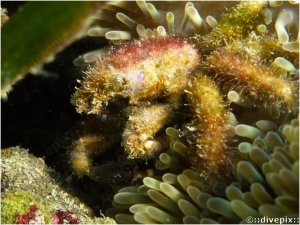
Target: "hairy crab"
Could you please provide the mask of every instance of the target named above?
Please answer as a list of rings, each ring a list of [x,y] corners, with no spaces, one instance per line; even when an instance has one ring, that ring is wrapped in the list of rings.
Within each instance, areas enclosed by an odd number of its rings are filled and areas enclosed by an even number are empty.
[[[250,136],[252,131],[258,136],[260,131],[246,130],[249,129],[238,125],[230,106],[230,101],[245,108],[260,108],[265,111],[272,111],[273,118],[278,118],[284,114],[297,114],[297,83],[295,79],[298,72],[294,65],[298,64],[298,54],[291,46],[298,41],[286,40],[285,26],[293,23],[292,13],[279,14],[275,26],[278,39],[262,30],[267,27],[262,23],[271,24],[266,20],[268,12],[268,1],[246,1],[238,4],[217,22],[212,18],[206,19],[212,30],[203,36],[197,34],[203,32],[202,20],[192,2],[186,4],[182,23],[179,32],[174,27],[174,13],[166,13],[166,19],[162,22],[162,15],[152,4],[142,1],[137,4],[142,12],[160,26],[153,30],[148,29],[123,13],[116,13],[117,18],[125,25],[136,28],[140,39],[127,41],[131,36],[129,32],[109,30],[104,36],[114,41],[119,41],[119,45],[113,47],[104,55],[89,64],[84,81],[78,81],[81,85],[71,98],[79,113],[96,114],[83,125],[83,135],[73,144],[71,154],[71,165],[79,176],[87,175],[96,180],[101,179],[103,169],[93,166],[92,159],[120,140],[129,158],[133,159],[137,158],[145,160],[158,156],[173,140],[175,130],[167,129],[167,135],[160,131],[170,125],[181,131],[183,145],[190,149],[187,153],[186,157],[205,180],[231,173],[231,162],[238,157],[231,151],[228,143],[233,142],[235,133]],[[114,12],[115,8],[127,8],[116,3],[108,3],[108,9]],[[187,23],[192,24],[196,34],[191,32]],[[95,34],[97,28],[88,31]]]

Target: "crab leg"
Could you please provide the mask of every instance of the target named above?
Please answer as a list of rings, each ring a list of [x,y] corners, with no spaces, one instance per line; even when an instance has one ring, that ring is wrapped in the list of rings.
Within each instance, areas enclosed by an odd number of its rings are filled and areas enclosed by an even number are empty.
[[[156,133],[168,123],[172,120],[173,116],[173,110],[170,104],[164,105],[155,105],[148,107],[129,107],[129,121],[127,122],[125,130],[123,134],[123,144],[126,152],[129,154],[129,158],[152,158],[161,152],[161,150],[168,146],[169,143],[166,136],[155,136]]]
[[[195,167],[201,171],[200,173],[205,179],[213,175],[221,175],[232,170],[228,167],[229,163],[226,155],[227,141],[234,136],[234,131],[231,120],[231,113],[223,102],[222,97],[213,81],[206,77],[198,74],[198,78],[193,79],[190,83],[188,90],[186,91],[188,100],[194,111],[194,115],[191,122],[186,126],[190,130],[189,141],[191,144],[190,160]]]

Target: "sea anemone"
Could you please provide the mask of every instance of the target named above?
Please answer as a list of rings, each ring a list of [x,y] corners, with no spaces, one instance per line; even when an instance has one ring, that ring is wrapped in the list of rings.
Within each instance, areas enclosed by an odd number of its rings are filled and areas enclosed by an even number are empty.
[[[239,150],[247,155],[250,159],[238,162],[234,172],[235,178],[229,186],[222,182],[216,182],[211,185],[205,184],[197,172],[192,169],[186,169],[180,173],[166,173],[160,177],[144,177],[142,186],[133,186],[122,189],[115,195],[113,204],[116,208],[107,210],[108,215],[115,218],[118,223],[212,223],[236,223],[243,222],[251,216],[254,221],[264,217],[271,218],[295,218],[291,221],[295,222],[299,215],[299,119],[293,119],[290,123],[282,126],[275,130],[272,121],[258,121],[259,127],[263,127],[261,133],[267,130],[274,130],[266,133],[263,138],[258,135],[252,143],[245,142],[239,144]],[[184,153],[183,147],[174,147],[181,142],[171,143],[171,149],[181,149],[181,153],[162,153],[156,165],[156,169],[166,169],[173,171],[174,162],[183,161],[182,157]],[[246,126],[245,136],[250,136],[254,127]],[[173,128],[168,128],[167,133],[179,133]],[[185,153],[189,149],[185,147]]]
[[[178,2],[174,3],[168,2],[160,2],[148,3],[144,1],[128,2],[130,1],[110,1],[103,6],[91,27],[87,33],[89,36],[96,37],[104,37],[116,45],[120,44],[121,41],[134,39],[137,38],[147,38],[155,36],[157,37],[166,36],[170,34],[181,34],[186,35],[207,33],[210,30],[216,25],[216,21],[220,16],[221,13],[225,11],[226,7],[231,7],[237,3],[235,2],[227,2],[221,5],[215,2],[207,2],[203,1],[191,2]],[[107,49],[103,48],[85,54],[80,56],[74,60],[74,64],[78,66],[85,66],[89,63],[104,55],[106,55]],[[214,17],[207,14],[209,8],[214,7]],[[198,11],[201,8],[201,15],[207,17],[207,22],[202,19]]]
[[[120,44],[120,41],[138,38],[144,38],[156,36],[165,36],[169,34],[178,33],[189,36],[200,34],[209,34],[204,37],[205,42],[211,45],[219,46],[242,34],[245,35],[249,33],[249,30],[254,30],[260,33],[275,32],[278,37],[284,36],[284,41],[280,41],[282,49],[292,52],[299,52],[299,36],[297,33],[297,22],[298,12],[292,4],[298,4],[290,0],[291,5],[283,1],[276,1],[282,3],[275,6],[271,0],[268,8],[263,6],[267,6],[267,1],[248,1],[244,4],[239,4],[236,16],[227,17],[223,13],[238,4],[238,2],[209,2],[205,1],[187,2],[160,2],[148,3],[144,1],[129,2],[125,1],[111,1],[104,4],[99,11],[98,15],[86,35],[94,37],[104,37],[116,44]],[[106,48],[87,53],[78,57],[73,63],[78,66],[83,66],[106,54],[107,50]],[[272,26],[276,20],[276,31]],[[237,31],[235,28],[237,24],[241,25]],[[257,23],[262,23],[256,27],[252,26]],[[285,9],[285,13],[280,12],[283,7]],[[261,7],[265,8],[261,12]],[[255,15],[256,11],[260,15]],[[297,39],[294,38],[298,35]]]

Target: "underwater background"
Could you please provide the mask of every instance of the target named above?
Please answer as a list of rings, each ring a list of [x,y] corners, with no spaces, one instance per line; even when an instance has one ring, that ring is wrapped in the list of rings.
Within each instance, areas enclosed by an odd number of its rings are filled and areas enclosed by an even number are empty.
[[[171,221],[154,220],[154,222],[168,222],[173,223],[194,222],[204,218],[212,219],[201,222],[210,222],[214,221],[233,223],[245,221],[245,218],[229,210],[228,214],[223,215],[218,210],[204,209],[202,205],[191,201],[191,197],[186,197],[194,207],[202,213],[198,220],[191,218],[184,220],[185,212],[175,213],[169,211],[158,203],[148,199],[135,202],[129,205],[120,198],[116,204],[117,197],[116,193],[123,188],[133,185],[136,189],[127,189],[122,191],[128,193],[145,194],[149,189],[161,192],[157,187],[156,178],[160,182],[165,182],[162,177],[166,172],[157,170],[156,164],[159,159],[160,152],[154,157],[146,160],[138,159],[132,164],[121,158],[122,166],[118,167],[124,148],[120,141],[107,147],[107,151],[93,157],[93,167],[100,167],[106,165],[105,170],[106,174],[98,181],[88,176],[79,177],[70,161],[71,147],[82,133],[83,127],[92,133],[92,129],[85,128],[83,124],[98,124],[97,120],[91,119],[89,115],[77,113],[75,104],[70,101],[78,86],[78,80],[83,80],[85,74],[81,72],[87,68],[74,66],[74,59],[89,52],[114,45],[106,37],[92,36],[83,36],[65,47],[57,53],[51,62],[43,64],[41,74],[36,75],[30,72],[12,86],[12,90],[8,92],[7,97],[1,99],[1,149],[6,149],[2,156],[2,186],[2,208],[1,215],[2,223],[9,223],[16,222],[21,223],[51,221],[55,223],[113,223],[115,220],[101,220],[103,214],[113,218],[119,223],[152,222],[153,216],[137,219],[133,217],[134,213],[129,208],[136,204],[148,204],[161,210],[173,216]],[[239,123],[254,126],[254,122],[264,117],[268,120],[273,121],[278,125],[289,124],[294,121],[293,127],[299,127],[296,121],[298,117],[298,82],[296,81],[295,90],[297,96],[295,101],[296,109],[293,115],[285,117],[282,113],[277,121],[267,112],[254,107],[247,110],[238,105],[231,104],[230,108],[236,116]],[[200,191],[216,198],[227,199],[221,211],[228,206],[228,201],[239,197],[229,198],[225,192],[226,188],[235,185],[243,191],[249,193],[250,184],[241,179],[233,185],[227,184],[216,187],[211,184]],[[282,217],[297,218],[297,203],[299,211],[299,194],[294,186],[290,191],[270,191],[272,198],[283,193],[292,196],[284,206]],[[238,2],[216,3],[207,8],[206,14],[214,12],[215,19],[219,21],[221,14],[236,6]],[[175,161],[184,162],[177,168],[165,167],[166,171],[178,175],[183,171],[190,169],[199,172],[192,163],[187,162],[179,156],[175,155]],[[9,17],[22,8],[26,2],[15,2],[1,1],[1,7],[7,9]],[[171,126],[176,130],[180,130],[193,113],[188,111],[188,115],[178,113],[183,119],[176,120]],[[286,155],[288,163],[282,166],[294,171],[298,168],[297,155]],[[255,168],[259,168],[246,153],[245,156],[234,156],[232,163],[236,169],[237,161],[245,160],[251,161]],[[43,199],[49,190],[56,190],[51,197],[46,208],[37,202],[48,202]],[[36,188],[42,193],[32,197],[31,190],[35,185],[43,187],[40,183],[46,184],[44,190]],[[109,126],[110,115],[101,114],[99,124]],[[116,184],[111,177],[119,173],[123,171],[125,179]],[[276,141],[280,142],[282,148],[287,149],[290,143],[280,134],[280,141],[275,137]],[[172,10],[179,12],[184,10],[186,2],[170,9],[166,7],[165,11]],[[187,140],[179,138],[173,135],[173,141],[187,145]],[[178,183],[173,185],[186,195],[187,187],[181,187]],[[297,5],[294,10],[295,16],[294,21],[298,20],[299,10]],[[234,138],[241,142],[250,142],[244,137]],[[292,30],[291,38],[297,39],[297,31]],[[254,203],[250,206],[257,211],[260,203]],[[270,29],[270,33],[274,32],[275,17]],[[117,100],[120,108],[128,103]],[[290,61],[296,57],[287,53],[287,57]],[[47,19],[41,16],[44,25],[47,26]],[[113,12],[120,10],[128,10],[118,6]],[[259,216],[249,209],[249,215]],[[122,135],[122,130],[116,130],[117,135]],[[291,7],[287,1],[282,7]],[[18,183],[13,181],[14,177],[19,177]],[[191,180],[194,174],[185,175]],[[293,63],[297,69],[298,58]],[[30,183],[26,176],[34,178]],[[163,2],[156,8],[165,7]],[[145,188],[139,193],[137,187]],[[18,171],[15,175],[7,171]],[[299,188],[299,173],[295,172],[297,176]],[[231,143],[237,150],[237,143]],[[139,179],[132,182],[136,175]],[[267,186],[268,191],[274,187]],[[52,210],[49,214],[48,204]],[[294,141],[295,133],[290,140]],[[240,188],[236,183],[242,183]],[[197,40],[192,44],[198,45]],[[138,199],[138,195],[131,195]],[[33,208],[36,203],[38,209]],[[206,34],[203,30],[200,35]],[[159,103],[165,100],[158,99]],[[266,61],[271,60],[265,56]],[[173,153],[167,152],[171,157]],[[143,182],[144,176],[148,178]],[[293,81],[298,80],[293,76]],[[299,26],[299,22],[293,28]],[[109,26],[109,22],[103,25]],[[125,176],[127,170],[129,175]],[[218,201],[216,205],[222,204]],[[206,54],[204,50],[201,54]],[[234,178],[239,176],[235,174]]]

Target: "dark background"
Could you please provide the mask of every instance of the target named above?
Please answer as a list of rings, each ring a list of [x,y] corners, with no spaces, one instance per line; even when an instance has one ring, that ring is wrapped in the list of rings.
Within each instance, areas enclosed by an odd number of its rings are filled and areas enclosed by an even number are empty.
[[[74,106],[70,103],[71,95],[75,92],[76,80],[82,78],[81,70],[73,65],[73,60],[82,54],[102,47],[108,43],[105,39],[88,37],[77,41],[67,47],[61,52],[57,54],[54,61],[44,65],[43,70],[47,71],[50,75],[35,75],[29,74],[15,84],[12,91],[8,95],[8,100],[1,99],[1,149],[19,145],[20,147],[24,148],[37,157],[42,157],[45,161],[47,165],[53,168],[61,174],[62,179],[71,179],[71,183],[78,197],[87,204],[98,214],[100,209],[104,210],[109,207],[110,203],[113,198],[113,192],[109,186],[103,186],[99,185],[87,178],[79,179],[73,175],[69,163],[67,151],[76,132],[76,128],[79,122],[83,120],[84,116],[77,113]],[[21,2],[1,1],[1,7],[7,9],[9,18],[22,7],[26,2]],[[109,152],[100,156],[97,163],[101,163],[114,160],[113,155]]]

